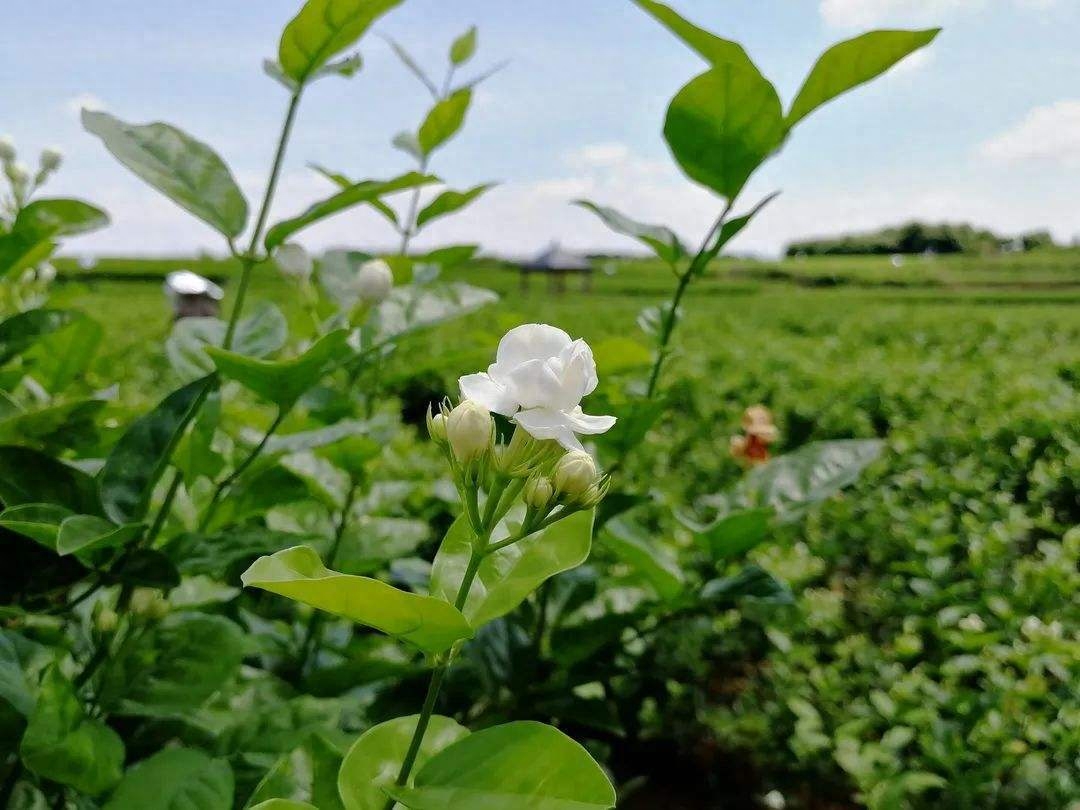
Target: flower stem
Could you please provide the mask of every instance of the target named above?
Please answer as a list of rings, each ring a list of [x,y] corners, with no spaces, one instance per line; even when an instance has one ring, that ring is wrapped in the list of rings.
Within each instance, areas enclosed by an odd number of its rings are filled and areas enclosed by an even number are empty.
[[[236,299],[234,303],[222,347],[230,350],[243,307],[250,282],[251,271],[258,262],[256,251],[265,225],[280,176],[287,147],[295,121],[303,88],[298,88],[291,97],[278,141],[270,175],[266,187],[254,230],[246,253],[240,256],[241,266],[241,276]]]

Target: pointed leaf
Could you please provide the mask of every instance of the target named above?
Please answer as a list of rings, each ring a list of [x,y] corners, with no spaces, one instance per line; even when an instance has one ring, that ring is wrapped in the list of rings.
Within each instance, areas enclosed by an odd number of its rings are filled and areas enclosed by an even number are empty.
[[[24,358],[33,377],[47,390],[55,394],[61,392],[86,373],[104,336],[104,329],[98,322],[88,317],[74,319],[61,329],[41,337],[34,346],[26,351]]]
[[[138,419],[130,426],[111,451],[99,476],[100,492],[106,515],[116,523],[132,523],[141,521],[146,515],[155,486],[169,464],[170,457],[186,428],[198,411],[203,400],[217,384],[216,377],[208,376],[192,382],[168,395],[154,410]]]
[[[108,215],[100,209],[80,199],[36,199],[20,211],[13,225],[13,229],[33,232],[45,237],[53,238],[83,234],[106,227],[109,223]]]
[[[794,598],[787,586],[775,579],[771,574],[755,565],[749,565],[733,576],[714,579],[705,583],[700,592],[700,599],[718,608],[727,608],[736,604],[739,599],[749,597],[774,604],[787,605],[793,604]]]
[[[795,99],[785,120],[789,129],[819,107],[848,91],[879,76],[912,53],[930,44],[942,29],[930,29],[921,31],[874,31],[832,46],[818,60]]]
[[[505,724],[471,734],[437,754],[418,772],[413,788],[397,787],[386,788],[386,793],[413,810],[452,810],[459,808],[502,810],[609,810],[615,806],[616,793],[602,769],[583,747],[552,726],[526,721]]]
[[[593,512],[585,511],[572,515],[521,541],[486,557],[472,586],[463,612],[475,629],[514,609],[543,582],[559,573],[576,567],[587,559],[591,546]],[[461,517],[450,527],[437,553],[432,570],[431,592],[454,604],[471,554],[473,535],[468,521]],[[498,525],[492,537],[493,544],[508,537],[517,529],[521,519],[521,513],[514,511]]]
[[[450,214],[464,208],[492,188],[494,184],[482,184],[463,192],[452,190],[448,190],[441,193],[417,215],[417,227],[421,228],[431,221]]]
[[[428,114],[417,134],[417,139],[423,154],[428,155],[451,139],[461,129],[472,99],[472,92],[468,89],[459,89],[445,99],[438,102]]]
[[[346,346],[348,330],[337,330],[322,337],[302,354],[289,360],[271,361],[250,357],[216,347],[208,347],[207,351],[218,370],[224,377],[234,380],[263,398],[285,409],[291,408],[303,394],[316,384],[333,368],[341,364],[348,350]]]
[[[73,515],[70,509],[59,505],[46,503],[30,503],[7,508],[0,515],[0,527],[30,538],[49,548],[56,550],[58,532],[62,522]]]
[[[53,666],[46,673],[39,689],[36,704],[21,742],[20,752],[23,763],[28,769],[42,778],[70,786],[83,793],[96,797],[120,781],[125,754],[123,741],[110,727],[87,716],[76,695],[74,687],[61,673],[58,666]]]
[[[356,185],[356,183],[341,173],[335,172],[317,164],[308,164],[312,169],[343,189]],[[397,228],[398,224],[397,213],[386,203],[376,197],[367,203]]]
[[[56,550],[62,557],[93,548],[100,548],[122,546],[140,535],[144,529],[143,525],[138,523],[119,526],[106,520],[90,515],[73,515],[63,520],[59,527],[56,537]]]
[[[80,470],[33,449],[14,446],[0,446],[0,498],[7,507],[25,504],[48,503],[60,505],[75,513],[90,514],[102,514],[95,480]]]
[[[170,363],[181,378],[190,381],[214,372],[214,364],[205,351],[208,346],[221,346],[228,326],[219,318],[205,317],[180,318],[174,325],[165,347]],[[256,357],[266,357],[275,353],[284,346],[288,338],[288,322],[279,308],[271,302],[262,301],[254,306],[250,314],[238,323],[232,345],[232,350],[239,354]]]
[[[729,515],[699,534],[699,539],[710,553],[714,561],[726,561],[745,554],[759,545],[766,539],[774,512],[770,507],[754,509],[742,510]]]
[[[735,42],[721,38],[689,22],[665,4],[651,0],[634,0],[640,7],[660,22],[687,45],[714,66],[730,64],[745,68],[757,69],[741,45]]]
[[[302,84],[310,78],[334,56],[353,45],[369,28],[374,21],[401,3],[402,0],[308,0],[298,14],[286,27],[280,40],[278,60],[285,75]]]
[[[437,177],[410,172],[387,181],[365,180],[345,189],[329,198],[313,205],[297,217],[277,223],[267,232],[264,242],[267,251],[271,251],[299,231],[313,224],[359,204],[369,203],[389,194],[438,182]]]
[[[383,810],[386,803],[386,795],[381,788],[393,785],[409,747],[419,716],[414,715],[394,719],[372,727],[362,734],[351,747],[343,760],[338,779],[339,792],[346,810]],[[427,761],[446,748],[469,734],[468,730],[450,718],[434,714],[425,733],[411,776],[415,776]]]
[[[438,653],[450,648],[456,641],[472,636],[472,630],[462,614],[443,600],[402,591],[375,579],[341,574],[325,568],[315,550],[300,545],[257,560],[241,577],[245,586],[256,587],[293,599],[410,642],[427,653]]]
[[[476,26],[472,26],[452,43],[449,53],[450,60],[456,66],[461,66],[470,60],[475,54],[477,47],[477,30]]]
[[[11,316],[0,323],[0,366],[16,357],[46,335],[59,331],[74,321],[86,317],[80,313],[72,311],[47,309],[33,309]]]
[[[134,765],[126,774],[102,810],[146,810],[152,807],[158,810],[230,810],[233,806],[234,778],[232,770],[226,759],[213,759],[202,751],[184,748],[170,748],[160,751]]]
[[[786,133],[779,97],[771,84],[755,70],[726,63],[693,79],[673,99],[667,113],[664,134],[674,157],[689,178],[710,188],[729,200],[735,197],[758,166],[782,144]]]
[[[82,121],[84,128],[101,139],[108,150],[123,164],[141,178],[185,209],[229,238],[235,238],[245,229],[248,212],[247,203],[228,167],[210,147],[171,125],[159,122],[142,125],[128,124],[106,113],[83,110]]]
[[[676,234],[664,226],[650,225],[636,221],[609,207],[599,206],[587,200],[576,200],[575,204],[593,212],[612,230],[618,233],[635,239],[649,247],[661,260],[672,266],[677,265],[686,255],[686,250]]]

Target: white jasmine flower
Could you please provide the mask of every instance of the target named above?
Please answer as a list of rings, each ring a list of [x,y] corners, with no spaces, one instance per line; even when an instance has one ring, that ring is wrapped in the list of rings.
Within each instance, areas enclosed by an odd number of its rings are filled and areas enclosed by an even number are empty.
[[[310,277],[314,267],[313,260],[304,248],[299,244],[290,242],[281,245],[275,249],[273,256],[274,261],[282,272],[289,276],[304,279]]]
[[[527,324],[511,330],[500,341],[495,362],[485,372],[464,376],[458,380],[462,397],[482,404],[490,411],[510,417],[536,439],[553,439],[569,450],[583,449],[576,434],[593,435],[606,432],[617,422],[613,416],[593,416],[583,413],[580,403],[583,397],[595,390],[598,382],[595,363],[590,347],[582,340],[573,340],[563,330],[545,324]]]
[[[63,159],[63,154],[58,148],[45,148],[40,155],[40,164],[42,171],[49,173],[54,172],[61,166]]]
[[[357,288],[361,299],[371,302],[381,302],[389,296],[393,286],[393,274],[391,269],[385,261],[379,260],[371,260],[363,264],[358,271],[357,282]]]
[[[781,792],[777,790],[772,790],[766,794],[762,799],[764,806],[770,810],[783,810],[787,807],[785,798]]]
[[[590,490],[597,481],[598,473],[596,464],[592,457],[585,451],[573,450],[565,454],[555,466],[553,477],[556,492],[573,500],[582,499]]]

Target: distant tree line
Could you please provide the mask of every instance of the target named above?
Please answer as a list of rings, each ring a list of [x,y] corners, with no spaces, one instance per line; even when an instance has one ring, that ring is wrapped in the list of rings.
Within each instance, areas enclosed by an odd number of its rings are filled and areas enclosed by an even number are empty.
[[[1007,251],[1028,251],[1054,246],[1053,236],[1047,231],[1035,231],[1015,237],[1006,237],[964,224],[930,224],[914,222],[869,233],[842,235],[838,237],[815,239],[791,243],[786,250],[787,256],[810,255],[879,255],[934,253],[939,254],[969,253],[974,254],[997,253]]]

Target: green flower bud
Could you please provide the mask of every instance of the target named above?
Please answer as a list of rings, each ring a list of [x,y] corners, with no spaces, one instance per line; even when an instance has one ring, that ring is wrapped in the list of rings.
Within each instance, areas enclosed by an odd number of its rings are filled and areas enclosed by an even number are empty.
[[[467,464],[482,457],[491,449],[493,434],[493,421],[489,411],[481,405],[470,400],[465,400],[452,410],[446,420],[446,435],[454,456],[460,464]]]
[[[8,136],[0,136],[0,162],[8,163],[15,160],[16,156],[16,150],[13,142]]]
[[[138,587],[133,590],[130,600],[129,605],[131,612],[138,615],[148,615],[151,610],[158,593],[155,589],[143,587]]]
[[[442,412],[436,413],[428,412],[427,425],[430,438],[436,443],[443,446],[447,441],[447,418]]]
[[[598,482],[598,470],[593,457],[584,451],[574,450],[565,454],[558,462],[555,467],[553,476],[555,489],[561,499],[576,503],[585,500]]]
[[[550,480],[544,476],[537,476],[529,479],[523,490],[523,499],[526,505],[537,510],[546,511],[550,505],[554,496],[554,488]]]
[[[118,624],[119,617],[115,610],[108,608],[102,608],[96,615],[94,619],[95,628],[102,633],[110,633],[114,631]]]

